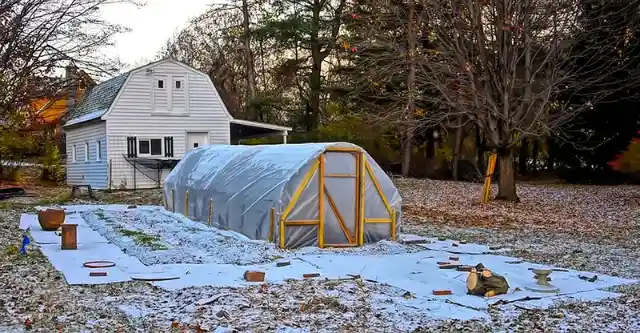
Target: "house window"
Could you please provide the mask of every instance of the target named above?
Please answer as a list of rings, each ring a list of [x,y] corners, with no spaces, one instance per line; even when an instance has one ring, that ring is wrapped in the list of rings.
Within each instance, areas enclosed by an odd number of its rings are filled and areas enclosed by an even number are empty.
[[[84,152],[85,154],[84,159],[85,163],[87,161],[89,161],[89,143],[85,142],[84,147],[85,148]]]
[[[101,142],[99,139],[97,142],[96,140],[96,161],[100,161],[102,159]]]
[[[182,81],[180,80],[176,80],[175,83],[175,88],[177,89],[181,89],[182,87]]]
[[[77,146],[74,144],[72,147],[72,162],[75,163],[77,158]]]
[[[162,156],[162,139],[138,139],[138,154],[141,155]]]
[[[157,80],[157,88],[162,89],[164,88],[164,80]]]

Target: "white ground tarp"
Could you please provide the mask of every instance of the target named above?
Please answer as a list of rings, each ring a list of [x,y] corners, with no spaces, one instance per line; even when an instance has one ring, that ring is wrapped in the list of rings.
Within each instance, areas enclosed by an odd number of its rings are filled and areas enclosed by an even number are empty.
[[[184,157],[165,180],[164,197],[167,209],[185,214],[193,219],[208,223],[210,215],[212,226],[237,231],[252,239],[268,240],[271,226],[270,209],[275,208],[274,241],[279,242],[279,221],[300,184],[304,183],[306,175],[312,168],[316,170],[288,216],[286,221],[311,221],[319,219],[319,169],[315,165],[320,155],[324,154],[324,179],[325,191],[324,210],[325,222],[324,243],[329,244],[352,244],[356,235],[356,205],[357,182],[355,177],[357,166],[356,155],[346,152],[326,151],[333,149],[357,149],[363,152],[374,181],[368,172],[364,172],[365,182],[364,206],[365,220],[378,221],[391,218],[385,199],[396,215],[396,233],[401,223],[401,198],[397,189],[387,175],[371,157],[358,146],[348,143],[312,143],[306,144],[263,145],[255,146],[231,145],[209,145],[193,150]],[[318,245],[318,226],[314,225],[286,226],[285,247],[290,248]],[[391,237],[390,223],[365,223],[364,240],[366,244]],[[375,184],[376,180],[385,198],[380,197]]]

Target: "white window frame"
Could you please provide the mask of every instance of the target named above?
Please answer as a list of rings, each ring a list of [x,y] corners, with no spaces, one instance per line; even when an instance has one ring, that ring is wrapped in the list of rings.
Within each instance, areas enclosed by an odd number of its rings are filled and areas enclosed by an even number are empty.
[[[101,140],[97,140],[95,145],[96,147],[96,161],[101,161],[102,157]]]
[[[72,163],[76,163],[77,161],[77,148],[76,144],[73,144],[72,147]]]
[[[84,152],[85,156],[84,161],[87,162],[89,161],[89,142],[85,142],[84,145]]]
[[[137,147],[138,156],[142,156],[155,157],[160,156],[158,157],[163,157],[165,153],[164,141],[163,138],[152,137],[148,137],[142,138],[138,137],[137,142]],[[161,147],[161,151],[159,155],[152,155],[151,152],[151,140],[160,140]],[[148,141],[149,143],[149,153],[144,154],[140,152],[140,142],[142,142],[143,141]]]

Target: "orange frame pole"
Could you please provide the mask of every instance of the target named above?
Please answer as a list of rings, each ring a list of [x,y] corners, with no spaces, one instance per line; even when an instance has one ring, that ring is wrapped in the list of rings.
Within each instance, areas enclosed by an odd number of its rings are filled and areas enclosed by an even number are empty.
[[[365,219],[365,198],[366,162],[364,154],[361,150],[358,155],[359,160],[357,173],[358,177],[357,178],[359,182],[358,186],[359,186],[358,196],[359,198],[359,207],[358,222],[359,226],[358,245],[364,245],[364,241],[365,225],[364,221]]]
[[[325,163],[324,154],[319,155],[319,172],[318,176],[319,180],[319,215],[318,240],[318,244],[319,248],[324,248],[324,238],[325,218],[324,213],[325,191],[324,179],[325,167]]]

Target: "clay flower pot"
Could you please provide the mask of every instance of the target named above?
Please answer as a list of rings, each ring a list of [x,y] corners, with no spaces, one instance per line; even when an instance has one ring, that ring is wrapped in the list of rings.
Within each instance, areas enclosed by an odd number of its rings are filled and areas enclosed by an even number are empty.
[[[65,211],[62,209],[56,209],[49,208],[45,210],[38,210],[38,220],[40,225],[43,230],[48,231],[55,231],[64,223],[65,219]]]

